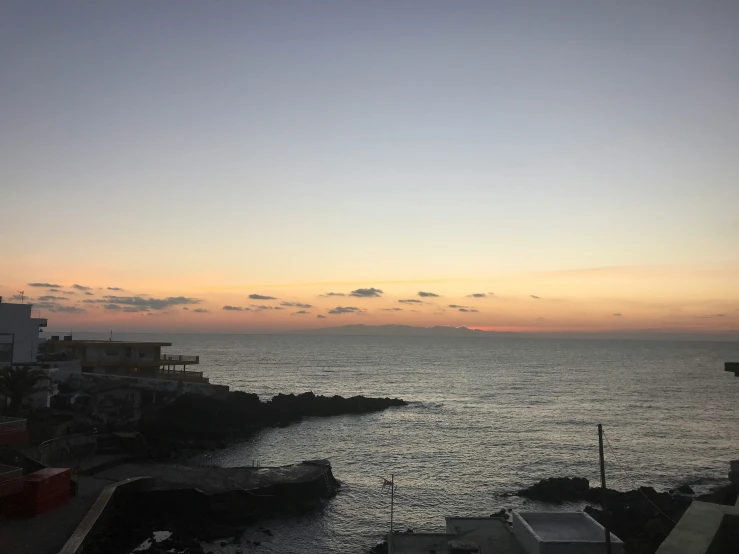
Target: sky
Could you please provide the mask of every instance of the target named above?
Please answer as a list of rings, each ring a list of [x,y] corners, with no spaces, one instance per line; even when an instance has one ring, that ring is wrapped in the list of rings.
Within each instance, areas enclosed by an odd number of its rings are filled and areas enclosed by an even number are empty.
[[[126,1],[6,0],[0,8],[0,296],[33,303],[54,329],[142,331],[274,332],[349,324],[451,325],[503,331],[572,332],[670,331],[739,339],[739,4],[735,1],[434,1]]]

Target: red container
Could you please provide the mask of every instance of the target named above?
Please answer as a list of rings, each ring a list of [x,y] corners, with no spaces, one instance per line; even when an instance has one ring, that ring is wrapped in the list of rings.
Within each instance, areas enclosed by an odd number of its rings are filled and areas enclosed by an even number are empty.
[[[20,496],[15,499],[16,501],[5,506],[2,512],[5,517],[14,517],[29,518],[60,507],[68,502],[71,494],[66,490],[35,502],[31,502],[27,501]]]
[[[5,446],[15,444],[28,444],[28,434],[26,429],[16,429],[11,431],[5,432],[0,434],[0,446]]]
[[[54,509],[68,502],[70,495],[70,488],[71,468],[46,468],[23,477],[23,490],[3,498],[3,502],[0,506],[0,512],[9,517],[33,517],[38,514]]]
[[[54,495],[63,491],[69,491],[71,475],[71,468],[45,468],[24,477],[24,486],[23,495],[30,501],[37,501]]]

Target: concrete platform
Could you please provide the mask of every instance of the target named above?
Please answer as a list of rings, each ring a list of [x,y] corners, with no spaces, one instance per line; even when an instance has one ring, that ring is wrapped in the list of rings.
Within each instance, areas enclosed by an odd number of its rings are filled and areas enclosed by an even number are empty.
[[[75,530],[95,501],[100,493],[111,481],[103,478],[82,476],[79,482],[78,495],[71,498],[69,503],[56,509],[28,519],[12,519],[0,518],[0,554],[57,554],[69,537]]]
[[[157,479],[151,490],[166,490],[186,488],[195,488],[207,494],[212,494],[241,489],[250,490],[266,488],[270,486],[311,482],[324,479],[324,473],[328,472],[329,478],[333,481],[329,461],[322,460],[278,467],[241,467],[231,468],[209,467],[194,467],[172,464],[137,464],[127,463],[101,471],[96,475],[115,481],[122,480],[127,478],[148,476]]]

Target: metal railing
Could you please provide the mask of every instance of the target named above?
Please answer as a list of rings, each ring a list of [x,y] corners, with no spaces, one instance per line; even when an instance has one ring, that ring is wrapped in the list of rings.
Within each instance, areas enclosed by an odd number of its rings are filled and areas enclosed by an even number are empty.
[[[24,430],[26,429],[27,421],[26,419],[9,417],[0,417],[0,434],[2,434],[15,431]]]
[[[188,371],[176,370],[177,369],[168,370],[164,369],[159,371],[156,375],[156,378],[171,380],[178,380],[190,382],[208,382],[203,377],[203,372]]]
[[[161,360],[166,363],[167,362],[195,363],[199,363],[199,356],[176,355],[170,354],[162,354]]]
[[[37,448],[37,460],[47,465],[52,465],[58,463],[75,463],[78,465],[85,459],[93,457],[97,450],[97,431],[91,433],[71,435],[48,440],[40,444]]]

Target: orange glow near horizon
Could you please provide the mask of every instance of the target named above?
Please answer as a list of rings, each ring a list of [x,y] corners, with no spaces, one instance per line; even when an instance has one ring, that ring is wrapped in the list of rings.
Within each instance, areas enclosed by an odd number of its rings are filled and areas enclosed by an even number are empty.
[[[26,301],[34,303],[49,320],[49,329],[143,331],[232,332],[279,332],[354,324],[377,325],[395,324],[428,327],[440,325],[501,332],[535,333],[627,333],[641,330],[712,334],[724,337],[739,330],[739,290],[732,284],[739,281],[738,269],[688,270],[681,268],[605,268],[576,271],[518,273],[483,279],[395,280],[368,282],[347,281],[275,284],[270,286],[225,285],[195,285],[188,279],[173,281],[165,288],[158,279],[145,288],[137,280],[94,282],[90,272],[84,278],[54,277],[41,281],[27,277],[16,285],[0,287],[0,292],[8,302],[18,290],[25,290]],[[62,285],[53,293],[50,287],[32,286],[28,283]]]

